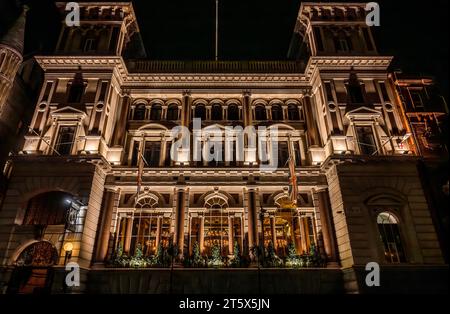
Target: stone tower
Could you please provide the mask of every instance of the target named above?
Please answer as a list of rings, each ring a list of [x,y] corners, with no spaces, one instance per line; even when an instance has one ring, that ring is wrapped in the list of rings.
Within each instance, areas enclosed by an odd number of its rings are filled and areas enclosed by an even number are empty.
[[[5,103],[8,98],[11,89],[17,72],[23,59],[24,38],[26,19],[26,13],[29,8],[24,7],[23,11],[13,25],[0,40],[0,121],[4,119],[3,115]]]

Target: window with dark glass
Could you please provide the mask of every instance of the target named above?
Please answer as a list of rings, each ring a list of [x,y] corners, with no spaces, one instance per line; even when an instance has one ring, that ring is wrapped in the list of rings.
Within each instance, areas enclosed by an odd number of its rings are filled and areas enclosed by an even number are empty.
[[[271,110],[272,114],[272,120],[277,121],[283,120],[283,114],[282,109],[280,105],[273,105]]]
[[[400,231],[397,218],[388,212],[383,212],[378,215],[377,220],[377,224],[384,250],[385,257],[387,262],[392,263],[401,263],[406,262],[405,254],[402,243]]]
[[[138,162],[138,158],[139,150],[140,143],[136,141],[135,141],[133,145],[133,149],[131,163],[132,166],[137,166]]]
[[[289,159],[289,153],[288,142],[281,141],[283,142],[278,142],[278,167],[287,167],[287,163]]]
[[[298,106],[294,105],[289,105],[288,108],[288,112],[289,120],[293,121],[297,121],[300,120],[300,116]]]
[[[224,120],[223,119],[223,113],[222,106],[219,104],[214,104],[211,109],[211,120],[218,121]]]
[[[228,120],[232,121],[236,121],[239,120],[239,109],[237,105],[230,105],[228,108]]]
[[[377,150],[377,148],[374,135],[373,130],[371,126],[356,126],[356,130],[358,143],[361,154],[366,155],[373,155]]]
[[[160,121],[162,117],[162,107],[159,105],[153,105],[150,112],[150,120],[156,121]]]
[[[75,137],[76,127],[74,126],[61,126],[59,129],[58,135],[55,147],[55,150],[61,155],[70,155],[71,153],[74,142]]]
[[[325,83],[325,87],[327,98],[327,100],[330,102],[334,101],[333,92],[333,90],[331,82],[327,82]]]
[[[164,164],[166,167],[170,167],[172,163],[171,152],[172,142],[166,142],[166,149],[164,157]]]
[[[160,163],[161,146],[161,142],[146,142],[145,144],[144,153],[144,157],[148,167],[158,167]]]
[[[350,52],[353,48],[351,37],[348,36],[344,33],[340,33],[339,36],[335,37],[334,40],[335,46],[335,50],[338,52]]]
[[[293,144],[295,159],[295,163],[297,167],[300,167],[301,165],[301,158],[300,143],[298,141],[294,141]]]
[[[83,52],[93,52],[97,50],[97,39],[95,38],[87,38],[84,42],[83,48]]]
[[[374,45],[373,45],[369,31],[369,29],[368,28],[364,28],[362,29],[364,38],[366,43],[366,46],[369,51],[373,51],[374,49]]]
[[[258,121],[262,121],[267,120],[267,114],[265,106],[261,105],[257,105],[255,109],[255,119]]]
[[[145,119],[146,111],[146,106],[144,104],[140,104],[135,108],[134,113],[133,120],[143,120]]]
[[[178,105],[170,105],[167,112],[167,120],[171,121],[175,121],[179,119],[179,112]]]
[[[80,82],[74,82],[70,85],[68,99],[68,103],[80,103],[84,94],[85,91],[85,87],[84,83]]]
[[[324,46],[321,33],[320,28],[316,27],[314,27],[314,33],[316,40],[317,45],[317,49],[320,51],[322,51],[324,50]]]
[[[387,90],[386,85],[384,82],[381,82],[379,83],[383,99],[385,102],[389,102],[390,100]]]
[[[364,86],[365,85],[358,83],[347,84],[347,88],[349,95],[350,102],[353,104],[361,104],[365,103],[364,96],[364,90],[363,92]]]
[[[412,91],[410,93],[413,104],[416,109],[422,109],[424,108],[423,99],[420,91],[416,90]]]
[[[206,109],[204,105],[197,105],[195,108],[194,114],[195,118],[198,118],[202,120],[206,120]]]
[[[210,151],[210,153],[209,151],[210,156],[214,156],[213,160],[212,160],[208,162],[208,166],[212,167],[217,166],[224,166],[225,164],[225,147],[222,142],[222,146],[220,150],[219,146],[221,145],[212,145],[215,143],[210,143],[209,147]]]

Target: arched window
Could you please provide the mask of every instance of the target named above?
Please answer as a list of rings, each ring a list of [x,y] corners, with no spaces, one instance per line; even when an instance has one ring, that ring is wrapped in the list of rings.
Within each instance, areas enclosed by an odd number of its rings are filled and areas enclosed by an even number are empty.
[[[239,109],[237,105],[233,104],[228,106],[228,120],[232,121],[236,121],[239,120]]]
[[[118,227],[118,242],[123,252],[131,256],[139,253],[147,257],[155,255],[160,247],[163,248],[169,246],[171,217],[167,216],[157,208],[160,200],[157,196],[152,193],[146,193],[138,199],[135,205],[136,210],[132,216],[130,214],[120,217]],[[131,229],[126,228],[131,224]]]
[[[175,121],[179,119],[179,112],[178,105],[174,104],[173,104],[169,106],[167,113],[167,120],[171,121]]]
[[[228,201],[223,195],[216,195],[206,199],[204,207],[208,210],[205,214],[204,227],[204,250],[207,255],[212,255],[215,249],[219,249],[222,256],[225,256],[229,254],[229,239],[228,235],[230,231],[229,228],[229,220],[231,217],[224,211],[228,206]]]
[[[72,198],[70,194],[62,192],[49,192],[47,193],[41,194],[29,200],[25,216],[23,221],[23,225],[61,225],[65,224],[66,215],[71,206]]]
[[[135,207],[138,209],[151,209],[157,207],[158,203],[158,199],[155,195],[151,194],[150,195],[140,198],[137,202]]]
[[[273,105],[271,110],[272,116],[272,120],[277,121],[283,120],[283,114],[282,109],[280,105]]]
[[[145,118],[146,110],[146,106],[144,104],[140,104],[135,108],[134,113],[133,120],[144,120]]]
[[[296,121],[300,120],[300,117],[298,107],[296,105],[292,105],[292,104],[288,106],[288,112],[289,120],[292,121]]]
[[[195,112],[194,114],[195,118],[198,118],[202,120],[206,120],[206,109],[204,105],[197,105],[195,108]]]
[[[223,120],[223,113],[222,106],[219,104],[215,104],[212,106],[211,113],[211,120],[218,121],[219,121]]]
[[[266,108],[262,105],[257,105],[255,109],[255,119],[258,121],[262,121],[267,120],[267,115]]]
[[[383,212],[377,215],[377,221],[378,228],[381,240],[383,244],[385,257],[387,262],[392,263],[402,263],[406,261],[399,228],[397,218],[389,212]]]
[[[156,121],[160,121],[162,117],[162,107],[159,105],[153,105],[151,109],[150,116],[150,120]]]

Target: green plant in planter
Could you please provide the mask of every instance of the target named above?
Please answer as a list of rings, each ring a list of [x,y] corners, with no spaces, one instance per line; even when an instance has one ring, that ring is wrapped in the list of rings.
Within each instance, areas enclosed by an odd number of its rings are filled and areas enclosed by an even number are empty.
[[[288,245],[288,255],[286,259],[286,265],[287,267],[298,268],[302,267],[303,262],[302,264],[301,258],[297,255],[297,252],[295,246],[293,242],[290,242]]]
[[[264,261],[264,266],[267,267],[280,267],[283,265],[283,261],[277,256],[273,245],[271,241],[268,245],[266,252],[266,255]]]
[[[204,261],[201,255],[200,248],[198,242],[195,242],[193,248],[193,255],[192,253],[191,263],[193,267],[202,267],[204,263]]]
[[[223,266],[223,258],[222,260],[220,245],[219,247],[216,243],[212,248],[211,253],[211,257],[209,260],[208,264],[213,267],[219,267]]]
[[[130,265],[130,267],[137,268],[142,268],[147,267],[147,261],[143,256],[142,246],[139,242],[136,248],[135,254],[131,259],[129,263]]]
[[[323,266],[324,262],[317,247],[313,242],[310,247],[309,258],[310,256],[310,267],[319,267]]]
[[[240,249],[239,245],[237,241],[235,241],[234,245],[233,256],[231,260],[230,261],[229,265],[232,267],[240,267],[241,265],[241,258]]]
[[[112,263],[114,267],[128,267],[129,263],[129,259],[128,256],[123,253],[123,248],[121,243],[119,243],[114,257]]]

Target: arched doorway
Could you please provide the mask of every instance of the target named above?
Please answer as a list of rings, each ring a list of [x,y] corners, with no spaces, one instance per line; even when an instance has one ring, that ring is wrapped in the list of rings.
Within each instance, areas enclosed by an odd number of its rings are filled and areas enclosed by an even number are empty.
[[[16,268],[14,270],[8,286],[8,293],[15,294],[35,294],[50,293],[51,286],[53,278],[53,271],[52,267],[57,264],[58,258],[58,253],[53,244],[47,241],[37,241],[26,247],[20,254],[15,263]]]

